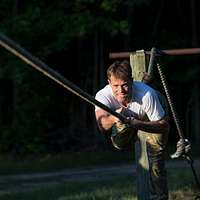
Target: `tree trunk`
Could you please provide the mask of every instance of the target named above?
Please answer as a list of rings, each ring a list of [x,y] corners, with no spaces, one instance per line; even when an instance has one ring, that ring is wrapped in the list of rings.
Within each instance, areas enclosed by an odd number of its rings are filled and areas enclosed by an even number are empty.
[[[20,3],[20,0],[15,0],[13,4],[13,8],[12,12],[14,16],[18,14],[17,13],[19,12]]]
[[[104,36],[102,35],[103,33],[96,32],[95,34],[94,41],[94,55],[93,53],[94,60],[93,77],[92,76],[93,84],[93,95],[95,95],[97,91],[103,87],[106,83],[105,80],[105,69],[104,64],[105,66],[104,47]],[[93,117],[91,122],[90,125],[98,141],[98,143],[101,143],[98,129],[95,117],[95,112],[94,111],[92,117]]]
[[[88,82],[90,79],[87,67],[87,63],[86,65],[85,62],[84,55],[85,57],[84,49],[84,45],[82,40],[80,39],[78,39],[77,44],[77,71],[80,72],[84,72],[84,79],[82,79],[82,75],[78,74],[77,77],[79,77],[80,80],[77,80],[79,83],[82,90],[87,91],[88,86]],[[87,126],[87,111],[88,103],[87,105],[84,101],[83,103],[81,102],[80,104],[76,106],[76,119],[81,119],[81,127],[84,128]]]
[[[200,123],[200,106],[199,99],[200,101],[199,88],[199,83],[197,80],[194,84],[193,89],[193,94],[191,95],[193,95],[192,99],[193,97],[193,102],[190,118],[192,137],[195,142],[195,143],[199,144],[200,142],[200,133],[199,135],[200,126],[199,121]]]
[[[192,46],[195,47],[198,45],[197,38],[197,32],[196,23],[196,19],[195,4],[195,0],[191,0],[190,3],[191,1],[191,19],[192,29],[191,27],[192,33]]]
[[[94,94],[97,90],[99,81],[98,83],[99,76],[98,73],[99,69],[98,60],[99,51],[98,44],[98,39],[99,35],[97,31],[95,34],[94,41],[94,61],[93,76],[93,92]]]
[[[133,23],[134,25],[133,21],[134,5],[134,3],[130,3],[130,6],[128,6],[127,13],[127,19],[129,27],[128,34],[128,36],[125,35],[124,38],[124,48],[127,49],[132,49],[132,45],[133,41],[132,43],[133,33]]]
[[[155,21],[153,25],[152,36],[154,38],[158,37],[157,36],[159,25],[160,19],[164,9],[164,0],[161,0],[160,3],[160,7],[157,13]]]

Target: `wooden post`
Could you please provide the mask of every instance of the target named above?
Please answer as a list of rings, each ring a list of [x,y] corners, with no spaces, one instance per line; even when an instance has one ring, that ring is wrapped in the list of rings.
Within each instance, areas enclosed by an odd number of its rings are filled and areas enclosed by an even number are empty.
[[[135,144],[135,160],[137,168],[137,196],[138,200],[149,200],[150,198],[150,186],[149,165],[147,153],[146,144],[146,138],[148,133],[147,133],[143,131],[138,131],[138,140]],[[143,72],[146,72],[145,54],[144,50],[140,50],[133,53],[130,53],[130,62],[132,69],[133,76],[134,80],[136,80],[141,81],[143,76]]]

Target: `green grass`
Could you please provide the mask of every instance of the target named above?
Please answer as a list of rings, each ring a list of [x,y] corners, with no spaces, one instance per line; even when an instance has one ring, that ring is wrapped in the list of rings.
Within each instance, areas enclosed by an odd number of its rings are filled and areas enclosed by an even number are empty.
[[[42,185],[38,182],[37,188],[32,187],[31,186],[29,190],[23,191],[23,187],[22,187],[15,191],[6,193],[0,192],[0,199],[3,200],[59,200],[136,200],[136,178],[134,174],[131,176],[121,177],[117,177],[110,179],[104,179],[103,176],[101,180],[91,181],[65,182],[67,181],[56,179],[58,180],[50,184]],[[178,199],[187,200],[193,200],[196,194],[195,191],[195,187],[193,181],[193,177],[191,172],[189,168],[176,168],[168,170],[168,177],[170,196],[170,200],[180,200]],[[196,170],[200,171],[200,167]]]
[[[101,181],[96,182],[92,181],[88,182],[78,182],[64,183],[66,182],[56,184],[46,187],[27,192],[19,192],[7,194],[0,194],[0,200],[17,200],[15,199],[23,200],[28,200],[26,199],[33,200],[133,200],[136,193],[135,186],[135,181],[133,177],[122,177],[120,178],[115,178],[111,180]]]
[[[6,155],[0,155],[0,175],[9,174],[29,173],[36,172],[44,172],[61,170],[73,168],[85,168],[93,166],[102,165],[107,165],[129,163],[134,163],[134,150],[119,151],[114,148],[106,151],[99,151],[101,150],[96,151],[82,152],[67,152],[62,154],[52,155],[51,154],[43,155],[18,157],[14,157]],[[199,146],[192,145],[192,155],[194,158],[200,156],[200,150]],[[171,146],[169,145],[167,149],[166,159],[169,159],[170,155],[175,152],[175,145]]]
[[[76,168],[83,168],[100,165],[122,164],[123,163],[132,163],[134,159],[134,155],[133,151],[126,151],[111,150],[107,151],[103,151],[83,152],[70,152],[63,154],[54,155],[50,155],[30,156],[14,158],[10,156],[0,155],[0,175],[25,173],[40,172],[56,171],[58,170]]]
[[[27,181],[19,180],[0,180],[0,199],[3,200],[78,200],[136,200],[136,177],[134,176],[122,177],[102,178],[95,181],[89,181],[69,182],[59,177],[50,177],[46,178],[42,177],[38,179],[31,179]],[[44,172],[55,171],[65,169],[88,168],[101,165],[112,165],[114,164],[119,165],[125,163],[132,163],[134,160],[134,151],[127,151],[109,150],[111,151],[77,152],[73,152],[60,155],[44,155],[13,158],[8,156],[0,156],[0,175],[11,174],[15,174],[37,172]],[[190,200],[194,199],[195,193],[194,177],[189,166],[185,166],[185,168],[179,168],[169,169],[168,172],[170,196],[170,200],[177,200],[179,199]],[[199,177],[200,167],[195,167]],[[15,190],[8,190],[15,187]]]

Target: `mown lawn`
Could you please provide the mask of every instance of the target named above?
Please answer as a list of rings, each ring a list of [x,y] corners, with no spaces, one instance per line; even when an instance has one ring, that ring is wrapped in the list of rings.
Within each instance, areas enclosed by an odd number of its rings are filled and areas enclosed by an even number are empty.
[[[109,179],[104,178],[93,181],[84,180],[78,181],[74,181],[70,182],[58,178],[53,181],[44,179],[32,182],[32,187],[27,188],[26,190],[22,183],[20,183],[22,186],[13,191],[9,191],[9,182],[6,193],[0,190],[0,199],[3,200],[61,200],[136,200],[136,179],[135,174],[123,177],[122,176],[116,177]],[[168,169],[168,176],[170,196],[170,200],[194,200],[196,195],[197,190],[195,188],[195,184],[191,170],[187,167],[183,167],[181,168],[173,168]],[[198,167],[196,171],[200,172],[200,167]],[[45,182],[47,184],[40,184]],[[200,175],[198,172],[198,176]]]
[[[101,151],[79,152],[68,152],[64,154],[58,154],[54,155],[50,154],[46,155],[38,155],[14,157],[6,155],[0,155],[0,175],[11,174],[31,173],[34,172],[49,172],[74,168],[72,169],[87,167],[103,165],[129,163],[133,163],[134,155],[133,151],[108,150],[109,151]]]
[[[136,200],[136,177],[134,173],[133,175],[124,177],[120,176],[107,178],[103,176],[95,180],[67,181],[61,177],[52,177],[33,179],[28,181],[18,180],[13,181],[0,179],[0,200],[77,200]],[[118,165],[126,163],[133,163],[134,157],[133,151],[122,151],[110,150],[112,151],[96,152],[80,152],[56,155],[46,155],[13,158],[8,156],[0,156],[0,175],[22,174],[36,172],[51,172],[66,169],[90,168],[91,167],[103,165]],[[195,185],[193,174],[189,165],[185,165],[184,167],[170,168],[168,172],[170,200],[194,200],[197,192]],[[200,166],[195,167],[198,176],[200,179]]]
[[[61,154],[34,155],[22,156],[14,157],[10,155],[0,155],[0,175],[11,174],[31,173],[34,172],[49,172],[61,170],[65,169],[89,167],[93,166],[112,165],[119,165],[125,163],[134,163],[134,149],[125,150],[121,151],[112,148],[107,150],[97,150],[85,152],[68,152]],[[193,144],[192,157],[200,157],[200,149],[198,145],[194,146]],[[169,159],[170,155],[176,151],[175,146],[170,145],[167,150],[166,159]]]

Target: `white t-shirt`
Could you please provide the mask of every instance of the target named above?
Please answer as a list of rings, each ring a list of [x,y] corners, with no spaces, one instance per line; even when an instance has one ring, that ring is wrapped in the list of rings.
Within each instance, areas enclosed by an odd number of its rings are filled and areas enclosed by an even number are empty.
[[[143,83],[138,81],[133,81],[132,93],[132,97],[131,101],[127,107],[125,108],[127,109],[125,115],[128,117],[132,117],[136,116],[140,119],[143,119],[146,115],[150,121],[155,121],[159,120],[164,117],[165,113],[165,112],[160,103],[156,92],[154,89]],[[124,106],[117,101],[113,95],[112,89],[110,85],[106,85],[104,88],[97,92],[95,99],[102,103],[111,109],[115,110],[119,108]],[[100,108],[96,106],[95,110],[101,109]]]

